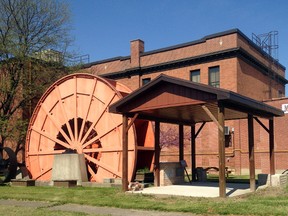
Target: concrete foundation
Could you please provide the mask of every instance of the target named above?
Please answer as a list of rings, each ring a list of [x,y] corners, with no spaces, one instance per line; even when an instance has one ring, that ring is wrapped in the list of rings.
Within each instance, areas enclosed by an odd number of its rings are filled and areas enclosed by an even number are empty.
[[[77,185],[82,185],[82,182],[86,182],[88,181],[87,172],[85,161],[84,154],[62,154],[60,155],[55,155],[54,158],[52,173],[52,181],[60,181],[77,180]]]
[[[182,184],[184,183],[184,170],[180,163],[181,162],[160,162],[160,186],[165,186],[169,185]]]
[[[267,185],[267,186],[278,187],[285,187],[288,183],[288,175],[286,174],[277,174],[273,175],[267,174],[258,174],[258,186]]]

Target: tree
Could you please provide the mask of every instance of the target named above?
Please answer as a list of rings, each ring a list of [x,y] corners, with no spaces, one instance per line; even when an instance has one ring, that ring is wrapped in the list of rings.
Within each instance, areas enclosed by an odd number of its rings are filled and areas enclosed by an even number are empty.
[[[58,0],[0,0],[0,27],[1,57],[6,59],[12,57],[25,57],[30,56],[38,52],[49,49],[61,49],[62,52],[70,41],[68,33],[69,33],[69,21],[70,13],[67,5]]]
[[[70,14],[68,5],[58,0],[0,0],[0,146],[2,146],[7,142],[12,142],[17,143],[16,151],[20,150],[20,146],[24,139],[26,131],[27,121],[31,113],[35,99],[39,98],[42,94],[46,87],[63,75],[70,73],[63,65],[66,51],[71,42],[69,34],[70,26]],[[54,54],[53,58],[48,58],[50,54]],[[54,49],[60,51],[55,53]]]
[[[160,128],[160,145],[161,149],[169,147],[179,147],[179,127],[178,125],[168,124],[162,124]],[[190,132],[188,127],[184,127],[184,145],[190,142],[191,140],[191,132]]]

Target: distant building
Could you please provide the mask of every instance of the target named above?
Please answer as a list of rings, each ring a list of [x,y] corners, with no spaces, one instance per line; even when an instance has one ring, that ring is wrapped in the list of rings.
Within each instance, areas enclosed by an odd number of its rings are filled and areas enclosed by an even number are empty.
[[[131,56],[117,57],[95,62],[84,65],[84,71],[119,81],[134,90],[142,86],[162,73],[172,76],[229,90],[283,109],[287,112],[288,100],[285,96],[285,86],[288,82],[285,78],[285,67],[264,51],[238,29],[231,30],[210,35],[198,40],[169,47],[146,52],[144,50],[144,43],[141,39],[131,41]],[[248,154],[248,141],[247,120],[226,121],[226,165],[237,174],[245,174],[249,173]],[[196,143],[196,167],[218,167],[218,161],[217,130],[211,130],[216,127],[213,123],[207,123],[200,133]],[[288,130],[288,113],[283,117],[275,120],[275,145],[276,171],[281,172],[288,169],[288,138],[286,134]],[[256,173],[269,173],[269,153],[268,134],[263,127],[255,121],[255,147]],[[161,161],[175,161],[178,157],[176,148],[162,148]],[[190,164],[189,146],[187,142],[185,159]],[[261,119],[262,124],[267,125],[268,121]]]
[[[33,57],[37,59],[40,59],[44,61],[51,62],[55,62],[59,63],[63,62],[63,53],[52,49],[48,49],[46,50],[40,51],[33,54]]]

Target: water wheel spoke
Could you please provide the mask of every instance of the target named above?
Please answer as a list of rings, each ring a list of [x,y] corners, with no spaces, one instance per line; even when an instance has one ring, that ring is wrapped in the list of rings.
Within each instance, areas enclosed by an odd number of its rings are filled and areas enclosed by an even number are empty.
[[[78,95],[77,97],[77,78],[75,75],[74,77],[75,84],[74,89],[74,104],[75,102],[74,107],[74,134],[75,140],[78,140],[78,120],[77,122],[78,117],[78,113],[77,110],[78,112],[77,105],[78,105],[77,101],[78,103],[77,99]]]
[[[41,173],[37,173],[34,177],[33,175],[33,179],[37,179],[44,175],[50,171],[52,170],[52,168],[48,168],[46,169],[39,172]]]
[[[97,79],[96,78],[92,79],[94,80],[93,88],[91,88],[91,91],[89,95],[89,104],[88,104],[86,112],[85,112],[86,114],[83,120],[79,134],[78,141],[81,141],[82,134],[83,136],[85,122],[87,121],[88,115],[90,111],[91,106],[93,99],[93,95],[95,91],[97,82]]]
[[[122,148],[120,146],[119,148],[115,147],[104,147],[106,148],[101,148],[83,149],[83,153],[91,153],[104,152],[102,153],[107,152],[122,152]],[[128,151],[134,151],[134,149],[128,149]]]
[[[95,129],[95,127],[100,120],[107,110],[109,106],[112,102],[117,94],[115,93],[112,97],[108,103],[102,111],[98,119],[96,119],[96,121],[92,124],[90,126],[88,130],[84,136],[81,140],[80,144],[83,145],[83,144],[86,140],[88,136],[91,132],[94,127]]]
[[[50,155],[54,155],[61,154],[66,150],[55,150],[53,151],[31,151],[27,152],[27,155],[31,156]]]
[[[66,110],[64,108],[63,104],[64,100],[63,102],[60,91],[58,86],[55,86],[55,88],[57,95],[57,99],[60,106],[61,110],[64,115],[65,121],[67,123],[65,123],[68,130],[69,136],[70,136],[73,141],[75,138],[73,134],[72,130],[69,123],[68,124],[68,120],[69,122]]]
[[[70,148],[72,147],[68,144],[54,137],[53,137],[48,133],[44,131],[42,131],[32,126],[32,128],[31,129],[37,133],[45,137],[50,140],[63,146],[64,147],[69,149]]]
[[[109,166],[110,165],[105,164],[98,160],[86,154],[85,153],[85,158],[89,161],[95,164],[109,172],[119,177],[121,177],[122,173],[121,175],[121,172],[113,170],[115,169]]]
[[[100,134],[90,140],[83,144],[82,148],[84,149],[85,148],[93,143],[98,140],[99,140],[105,136],[110,135],[108,134],[112,132],[116,129],[119,128],[122,124],[122,123],[120,124],[115,127],[111,129],[106,132],[105,132],[102,134]]]
[[[97,175],[93,170],[89,164],[86,166],[88,167],[88,171],[92,177],[96,182],[100,182],[100,179]]]
[[[48,111],[48,110],[44,104],[42,104],[41,108],[42,108],[48,117],[56,127],[58,131],[59,131],[69,144],[72,144],[72,140],[69,138],[65,132],[66,131],[63,131],[61,127],[62,127],[61,123],[55,118],[53,117],[53,113]]]

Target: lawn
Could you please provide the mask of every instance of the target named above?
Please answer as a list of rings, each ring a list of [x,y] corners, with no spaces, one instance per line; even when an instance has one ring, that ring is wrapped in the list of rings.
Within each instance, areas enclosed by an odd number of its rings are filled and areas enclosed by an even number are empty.
[[[177,197],[158,197],[150,195],[133,194],[123,193],[120,188],[107,188],[83,187],[67,188],[45,187],[12,187],[5,185],[7,186],[0,186],[0,195],[1,199],[34,200],[54,202],[58,204],[65,203],[74,203],[95,206],[105,206],[123,208],[127,208],[151,210],[166,211],[188,212],[198,214],[247,215],[287,215],[288,209],[288,188],[270,188],[262,189],[254,193],[232,198],[199,198]],[[41,215],[41,208],[38,213]],[[17,208],[12,210],[17,210]]]

